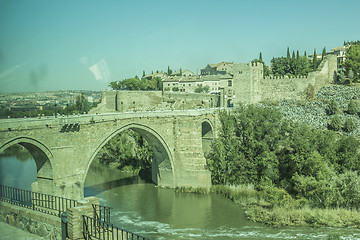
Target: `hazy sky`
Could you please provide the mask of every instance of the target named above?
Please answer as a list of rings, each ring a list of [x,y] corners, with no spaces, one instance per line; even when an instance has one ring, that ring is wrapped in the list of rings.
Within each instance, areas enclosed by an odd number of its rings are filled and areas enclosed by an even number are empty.
[[[83,89],[96,90],[105,90],[110,81],[120,80],[142,74],[143,69],[147,73],[158,70],[167,70],[168,64],[172,70],[187,69],[195,72],[209,64],[223,61],[248,62],[258,57],[261,50],[265,62],[269,64],[272,57],[285,56],[287,46],[292,50],[311,53],[316,49],[320,53],[323,47],[329,49],[342,45],[344,40],[360,40],[360,0],[285,0],[281,1],[271,0],[257,1],[244,0],[163,0],[127,0],[0,0],[0,92],[38,91]]]

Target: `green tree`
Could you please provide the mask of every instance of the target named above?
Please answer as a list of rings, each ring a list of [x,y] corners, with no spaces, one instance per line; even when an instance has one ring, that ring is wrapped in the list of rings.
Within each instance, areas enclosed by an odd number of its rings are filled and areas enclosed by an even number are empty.
[[[290,51],[288,46],[287,49],[287,59],[290,60]]]
[[[331,130],[337,131],[341,130],[342,125],[341,120],[338,115],[335,115],[331,120],[328,127]]]
[[[346,60],[344,64],[345,70],[346,68],[347,75],[350,70],[352,70],[354,75],[354,82],[359,81],[360,77],[360,41],[359,41],[355,44],[350,45],[350,46],[346,53]]]
[[[340,172],[344,172],[348,170],[356,171],[360,171],[360,156],[359,151],[360,145],[359,141],[354,138],[355,137],[349,136],[351,137],[345,137],[341,138],[338,142],[338,146],[336,150],[338,168]]]
[[[324,59],[326,55],[326,50],[324,46],[322,53],[322,56],[321,60],[323,60]]]
[[[348,72],[349,85],[353,85],[352,84],[354,77],[354,73],[352,69],[351,68]]]
[[[145,77],[145,71],[143,71],[142,79],[143,78]]]
[[[347,109],[347,113],[353,115],[357,113],[358,111],[357,107],[354,102],[355,101],[351,100],[350,101],[348,104]]]
[[[314,49],[313,60],[312,65],[313,71],[316,71],[318,66],[318,62],[317,57],[316,49]]]
[[[203,86],[202,85],[198,86],[195,90],[194,89],[195,93],[207,93],[209,90],[209,86],[207,85]]]
[[[340,84],[344,84],[346,80],[346,79],[345,75],[343,71],[341,71],[338,76],[338,81]]]
[[[262,57],[262,53],[260,52],[259,56],[259,60],[262,61],[263,61]]]
[[[75,104],[76,108],[76,109],[78,112],[79,113],[88,113],[88,112],[91,108],[91,107],[86,98],[84,94],[82,92],[82,94],[77,96]]]
[[[352,132],[355,128],[355,125],[352,119],[350,118],[349,118],[345,120],[344,125],[343,127],[344,131],[348,132]]]
[[[177,92],[179,91],[179,88],[178,87],[174,87],[173,86],[172,91]]]
[[[136,76],[133,78],[125,79],[121,81],[118,83],[121,87],[121,89],[130,90],[142,90],[142,84],[138,76]]]
[[[121,88],[121,86],[117,83],[119,82],[113,81],[109,83],[109,86],[114,90],[120,90]]]
[[[339,106],[336,100],[334,98],[329,104],[327,110],[328,114],[331,115],[337,114],[339,110]]]
[[[153,152],[151,148],[145,139],[140,135],[130,130],[125,130],[118,135],[111,139],[99,152],[97,156],[100,162],[105,165],[114,164],[120,169],[124,169],[126,167],[130,167],[133,171],[150,168],[153,156]]]
[[[172,71],[168,65],[167,74],[169,77],[172,73]]]

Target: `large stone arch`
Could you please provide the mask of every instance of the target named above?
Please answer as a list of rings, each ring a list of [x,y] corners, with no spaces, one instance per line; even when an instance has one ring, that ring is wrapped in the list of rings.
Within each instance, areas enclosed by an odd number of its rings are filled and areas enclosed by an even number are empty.
[[[86,167],[85,172],[83,179],[84,184],[90,167],[94,159],[100,150],[114,137],[120,133],[124,131],[129,129],[134,131],[138,133],[144,137],[153,149],[154,153],[154,158],[152,162],[152,181],[159,186],[163,186],[174,187],[174,166],[173,155],[168,145],[162,137],[153,129],[147,126],[139,124],[132,123],[121,127],[112,132],[110,135],[103,140],[92,154]]]
[[[33,183],[31,187],[32,191],[45,193],[49,194],[53,194],[53,172],[52,163],[54,158],[53,155],[48,147],[39,141],[35,139],[27,137],[18,137],[8,141],[0,147],[0,153],[12,146],[16,144],[19,144],[26,148],[32,156],[36,164],[37,168],[37,181]]]

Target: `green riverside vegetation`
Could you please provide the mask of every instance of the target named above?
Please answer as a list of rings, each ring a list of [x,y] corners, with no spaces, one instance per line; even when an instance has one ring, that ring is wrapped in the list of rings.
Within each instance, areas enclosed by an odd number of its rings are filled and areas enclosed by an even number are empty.
[[[211,191],[241,203],[245,206],[248,219],[276,226],[291,225],[336,226],[343,227],[347,226],[360,227],[360,171],[360,143],[354,137],[340,136],[333,131],[312,129],[307,126],[291,122],[283,118],[279,112],[270,108],[250,105],[240,107],[233,111],[221,111],[219,117],[222,125],[217,138],[212,145],[212,151],[207,157],[207,161],[212,177],[213,186]],[[241,186],[236,188],[228,186]]]

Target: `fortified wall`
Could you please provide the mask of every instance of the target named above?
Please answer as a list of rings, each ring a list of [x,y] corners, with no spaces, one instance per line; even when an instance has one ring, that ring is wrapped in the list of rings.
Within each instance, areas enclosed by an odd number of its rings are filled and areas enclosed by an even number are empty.
[[[194,109],[203,108],[215,107],[219,106],[219,96],[210,94],[187,93],[152,91],[117,91],[112,90],[108,91],[104,91],[102,95],[102,101],[98,106],[90,111],[90,113],[101,113],[116,112],[139,111],[172,110]]]
[[[301,76],[290,78],[286,76],[280,77],[271,76],[263,78],[263,65],[260,63],[233,63],[233,77],[225,78],[220,79],[220,89],[221,95],[191,93],[175,92],[149,91],[107,91],[103,92],[101,105],[100,103],[97,108],[91,110],[90,113],[124,112],[133,111],[177,110],[232,106],[236,106],[242,103],[255,103],[267,101],[277,101],[285,99],[291,99],[300,100],[312,97],[324,86],[334,82],[334,74],[337,70],[337,58],[333,55],[327,55],[318,68],[317,71],[311,72],[306,76]]]
[[[233,90],[236,94],[233,100],[236,103],[242,102],[245,103],[255,103],[265,101],[277,101],[285,99],[295,99],[299,100],[307,98],[309,93],[315,94],[324,86],[334,82],[334,74],[337,70],[336,56],[328,55],[320,65],[317,70],[308,74],[308,76],[299,76],[294,78],[284,77],[278,77],[272,76],[263,78],[263,65],[259,63],[257,64],[248,64],[234,63],[234,71]]]

